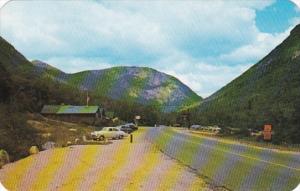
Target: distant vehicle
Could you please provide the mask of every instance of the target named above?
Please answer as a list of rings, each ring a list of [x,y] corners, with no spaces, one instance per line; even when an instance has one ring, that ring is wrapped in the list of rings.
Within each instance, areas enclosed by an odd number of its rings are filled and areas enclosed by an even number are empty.
[[[203,130],[208,131],[215,133],[219,133],[222,129],[220,127],[216,126],[206,126],[208,127],[203,127]]]
[[[124,132],[129,134],[133,132],[134,131],[130,126],[122,125],[120,126],[117,127],[117,128]]]
[[[192,129],[199,130],[203,127],[200,125],[193,124],[195,125],[191,125],[190,129],[191,128]]]
[[[221,131],[221,128],[217,126],[213,126],[208,129],[213,132],[218,133]]]
[[[102,141],[106,139],[118,139],[120,138],[120,134],[118,132],[117,128],[113,127],[105,127],[100,131],[95,131],[91,133],[91,135],[94,140],[98,140]]]
[[[124,126],[132,128],[134,130],[138,130],[138,126],[137,128],[136,124],[132,123],[128,123],[124,125],[122,126]]]
[[[263,135],[263,131],[255,130],[250,130],[250,136],[259,137],[257,136],[262,136]]]
[[[113,130],[114,131],[116,131],[118,135],[117,138],[120,139],[121,139],[128,136],[128,134],[122,130],[122,129],[118,127],[114,127]]]

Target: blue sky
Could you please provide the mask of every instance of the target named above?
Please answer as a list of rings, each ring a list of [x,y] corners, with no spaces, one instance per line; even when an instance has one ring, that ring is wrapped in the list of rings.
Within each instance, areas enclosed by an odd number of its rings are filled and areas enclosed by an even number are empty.
[[[0,35],[11,43],[30,60],[38,59],[46,62],[66,72],[72,73],[84,70],[99,69],[122,65],[129,66],[147,66],[175,76],[190,87],[201,96],[207,97],[238,76],[262,58],[287,37],[291,29],[300,22],[300,10],[289,0],[241,0],[166,1],[52,1],[11,1],[1,8],[0,17]]]

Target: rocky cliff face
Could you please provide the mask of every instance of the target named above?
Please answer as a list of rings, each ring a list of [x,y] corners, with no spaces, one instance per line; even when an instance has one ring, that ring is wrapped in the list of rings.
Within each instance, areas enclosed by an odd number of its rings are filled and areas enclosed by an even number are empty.
[[[40,61],[33,61],[33,63],[36,67],[36,71],[42,75],[50,77],[56,80],[73,86],[83,90],[88,90],[100,96],[106,96],[114,99],[132,101],[147,105],[154,105],[166,112],[177,111],[184,108],[189,107],[200,102],[203,99],[195,93],[188,87],[174,77],[160,72],[150,68],[142,67],[117,67],[101,70],[86,71],[73,74],[67,74],[47,64]]]

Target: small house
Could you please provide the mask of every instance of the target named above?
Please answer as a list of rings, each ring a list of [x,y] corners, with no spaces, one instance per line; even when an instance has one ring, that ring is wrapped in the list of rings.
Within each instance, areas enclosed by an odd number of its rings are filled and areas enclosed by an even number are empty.
[[[94,125],[97,121],[98,120],[102,119],[103,111],[103,109],[98,106],[81,106],[61,105],[45,105],[42,109],[41,113],[43,116],[57,120],[70,122],[77,123],[84,123],[92,125]]]

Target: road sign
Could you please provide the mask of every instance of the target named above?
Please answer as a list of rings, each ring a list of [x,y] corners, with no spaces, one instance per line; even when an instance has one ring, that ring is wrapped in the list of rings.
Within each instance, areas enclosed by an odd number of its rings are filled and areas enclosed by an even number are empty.
[[[265,132],[263,134],[264,136],[264,140],[271,140],[272,136],[272,133],[270,132]]]
[[[264,125],[264,131],[269,132],[273,131],[272,130],[272,125]]]
[[[264,140],[268,140],[267,141],[271,140],[272,136],[272,125],[264,125],[264,129],[263,133],[264,137]]]
[[[135,116],[135,119],[140,120],[141,118],[141,116]]]

